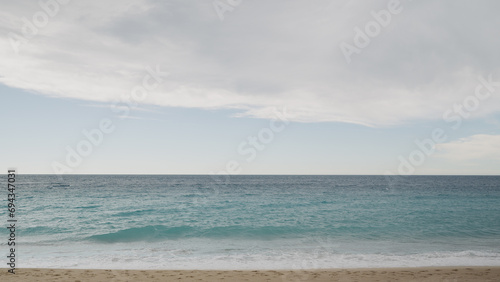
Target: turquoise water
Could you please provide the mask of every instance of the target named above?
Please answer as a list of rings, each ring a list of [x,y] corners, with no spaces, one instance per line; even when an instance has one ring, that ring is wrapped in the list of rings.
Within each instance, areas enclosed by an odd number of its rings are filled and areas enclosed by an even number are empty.
[[[404,178],[377,176],[235,176],[227,177],[197,176],[149,176],[105,175],[65,176],[61,179],[54,176],[19,175],[17,192],[18,206],[18,267],[185,269],[237,269],[371,267],[444,265],[500,265],[500,176],[413,176]],[[4,227],[0,232],[0,238],[8,238]],[[7,254],[6,239],[0,247]],[[8,219],[3,208],[0,218]]]

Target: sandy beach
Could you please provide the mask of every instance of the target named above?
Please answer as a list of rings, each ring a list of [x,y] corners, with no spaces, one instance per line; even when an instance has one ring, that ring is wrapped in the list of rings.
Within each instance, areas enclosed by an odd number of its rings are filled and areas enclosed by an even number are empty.
[[[423,267],[421,268],[386,268],[364,269],[342,269],[302,270],[295,271],[287,270],[244,270],[240,271],[194,270],[112,270],[66,269],[40,269],[36,268],[18,269],[15,275],[8,273],[6,268],[1,270],[0,280],[5,282],[10,281],[70,281],[74,282],[95,281],[208,281],[317,281],[356,281],[360,282],[367,281],[447,281],[451,282],[466,281],[500,281],[500,267]]]

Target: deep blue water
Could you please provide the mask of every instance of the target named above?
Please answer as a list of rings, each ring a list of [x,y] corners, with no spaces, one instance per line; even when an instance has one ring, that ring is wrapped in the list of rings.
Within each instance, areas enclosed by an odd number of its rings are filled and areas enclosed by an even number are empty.
[[[19,175],[17,194],[18,214],[19,267],[112,268],[156,268],[160,269],[201,268],[209,269],[370,267],[444,265],[500,265],[500,176],[415,176],[386,178],[382,176],[217,176],[83,175],[65,176]],[[0,231],[1,238],[8,238],[5,228]],[[7,219],[6,210],[2,209],[0,218]],[[7,253],[6,239],[0,247]]]

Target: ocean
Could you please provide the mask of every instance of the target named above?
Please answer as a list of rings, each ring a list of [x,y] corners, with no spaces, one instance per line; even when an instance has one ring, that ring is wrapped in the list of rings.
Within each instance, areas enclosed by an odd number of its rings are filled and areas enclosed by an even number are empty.
[[[17,176],[16,245],[17,267],[143,269],[292,269],[435,266],[500,266],[500,176],[409,176],[405,177],[363,176],[267,176],[135,175],[67,175],[62,178],[52,175],[21,175]],[[0,228],[0,248],[6,263],[8,230]],[[0,210],[0,221],[8,222],[6,206]],[[4,204],[8,192],[4,190]]]

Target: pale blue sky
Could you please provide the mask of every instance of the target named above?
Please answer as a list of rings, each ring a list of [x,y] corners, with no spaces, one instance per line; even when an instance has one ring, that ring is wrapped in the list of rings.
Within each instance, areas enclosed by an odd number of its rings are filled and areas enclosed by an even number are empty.
[[[262,128],[269,128],[269,121],[264,119],[231,117],[231,112],[226,110],[216,111],[159,107],[150,107],[151,111],[134,111],[140,119],[120,119],[107,107],[95,107],[96,104],[70,99],[56,99],[2,86],[1,91],[2,103],[0,117],[7,121],[4,126],[5,137],[1,142],[3,154],[0,162],[3,168],[16,167],[20,173],[53,173],[51,162],[56,161],[64,164],[67,146],[75,147],[84,137],[81,130],[96,128],[101,118],[110,118],[116,126],[115,132],[105,135],[102,143],[93,150],[72,173],[112,173],[201,174],[225,170],[226,163],[232,160],[241,163],[241,174],[383,174],[388,170],[397,174],[399,154],[406,157],[418,147],[414,143],[415,139],[423,140],[430,137],[434,128],[443,128],[451,140],[479,134],[500,134],[499,124],[486,123],[482,120],[469,120],[456,132],[445,121],[423,122],[391,127],[375,128],[359,125],[333,122],[311,123],[291,122],[283,131],[276,134],[273,140],[250,162],[246,160],[248,155],[239,155],[236,148],[250,136],[256,136]],[[498,172],[498,160],[477,159],[458,162],[438,157],[440,153],[435,153],[416,169],[414,174],[494,174]]]
[[[244,1],[222,13],[218,1],[169,1],[136,0],[128,2],[110,1],[105,5],[98,1],[54,3],[48,8],[35,3],[7,3],[0,13],[0,57],[0,117],[3,121],[0,168],[17,168],[20,173],[101,173],[202,174],[227,170],[227,166],[238,164],[240,174],[459,174],[498,174],[500,170],[500,72],[499,38],[494,36],[499,23],[497,1],[486,1],[481,5],[458,1],[399,1],[398,10],[365,47],[356,45],[357,31],[376,21],[375,13],[387,15],[391,1],[319,1],[314,4],[303,1]],[[77,144],[91,144],[81,131],[97,128],[103,119],[110,119],[115,130],[91,146],[91,153],[79,156],[78,164],[67,162],[68,146],[76,151]],[[138,105],[125,116],[110,106],[136,90]],[[414,141],[431,138],[437,128],[447,137],[426,154]],[[35,33],[24,34],[34,22],[33,15],[47,14],[47,23],[39,23]],[[459,116],[456,106],[468,104],[460,125],[455,124]],[[285,111],[286,123],[279,120],[272,126],[276,111]],[[263,139],[253,147],[247,138],[260,135]],[[358,49],[347,59],[343,45]],[[442,117],[448,110],[448,121]]]

